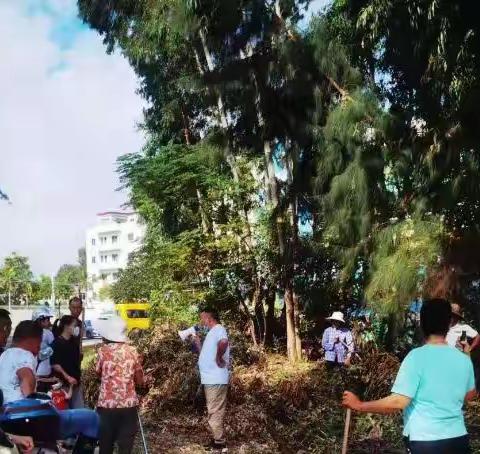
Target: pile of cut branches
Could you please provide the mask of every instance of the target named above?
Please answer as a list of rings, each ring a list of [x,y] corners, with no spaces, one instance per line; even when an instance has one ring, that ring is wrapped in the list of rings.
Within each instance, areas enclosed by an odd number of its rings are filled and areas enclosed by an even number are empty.
[[[291,365],[283,355],[263,353],[251,348],[248,339],[237,333],[232,333],[231,340],[234,364],[229,397],[229,407],[226,423],[228,438],[232,446],[231,452],[326,453],[339,452],[342,438],[345,412],[340,405],[341,394],[346,389],[351,389],[369,398],[376,398],[388,393],[398,367],[398,359],[388,354],[374,351],[348,371],[327,372],[322,363],[309,361]],[[142,394],[142,416],[146,424],[153,452],[204,452],[200,445],[209,439],[205,422],[205,408],[200,404],[199,379],[196,363],[198,358],[178,337],[176,325],[159,325],[133,340],[143,357],[147,388]],[[351,433],[351,452],[366,453],[379,452],[397,452],[401,445],[400,424],[399,417],[373,417],[355,414]],[[92,363],[84,374],[85,395],[90,404],[94,404],[98,390],[98,379],[94,372]]]

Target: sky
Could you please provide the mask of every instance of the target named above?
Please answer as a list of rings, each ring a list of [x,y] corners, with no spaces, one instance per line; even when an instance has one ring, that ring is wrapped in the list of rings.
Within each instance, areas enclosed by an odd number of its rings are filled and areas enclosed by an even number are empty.
[[[12,203],[0,202],[0,260],[13,252],[29,257],[33,273],[54,274],[63,263],[76,263],[78,249],[84,245],[86,229],[95,223],[95,213],[121,207],[126,201],[126,194],[117,191],[119,184],[115,169],[117,156],[140,150],[145,138],[136,126],[141,121],[144,102],[136,93],[138,82],[132,69],[120,54],[107,55],[100,37],[78,20],[75,0],[0,0],[0,53],[2,60],[0,75],[0,189],[8,194]],[[312,0],[310,13],[323,7],[327,0]]]
[[[14,251],[28,256],[34,273],[54,273],[63,263],[76,263],[78,248],[83,246],[85,229],[95,223],[96,212],[118,208],[126,201],[125,195],[115,191],[119,184],[115,171],[115,159],[122,154],[139,151],[144,139],[136,126],[142,117],[143,100],[135,93],[138,84],[133,71],[121,54],[107,55],[100,37],[81,23],[77,16],[75,0],[0,0],[0,52],[2,63],[0,74],[0,188],[11,198],[11,204],[0,201],[0,259]]]

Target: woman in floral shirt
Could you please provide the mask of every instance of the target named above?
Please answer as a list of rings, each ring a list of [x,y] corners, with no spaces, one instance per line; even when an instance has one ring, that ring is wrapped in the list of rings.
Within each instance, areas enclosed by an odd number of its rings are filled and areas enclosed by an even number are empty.
[[[143,372],[140,357],[135,347],[128,344],[126,333],[126,324],[122,318],[115,316],[102,322],[98,328],[105,344],[98,351],[96,370],[101,377],[100,393],[97,405],[97,410],[100,416],[100,454],[112,454],[117,443],[119,454],[131,454],[136,433],[138,429],[137,407],[139,403],[135,387],[143,385]]]

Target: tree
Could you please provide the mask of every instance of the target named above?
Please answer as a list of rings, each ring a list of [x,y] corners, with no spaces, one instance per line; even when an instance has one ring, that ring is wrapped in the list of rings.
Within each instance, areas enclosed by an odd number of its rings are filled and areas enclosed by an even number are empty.
[[[32,298],[34,301],[49,300],[51,296],[52,290],[52,280],[50,276],[44,275],[40,275],[32,284]]]
[[[9,200],[9,198],[7,194],[0,189],[0,200],[10,201]]]
[[[27,301],[31,295],[31,282],[33,277],[27,257],[17,255],[16,253],[12,253],[11,255],[5,258],[2,268],[0,268],[0,285],[1,291],[9,302],[19,303],[23,300]]]
[[[112,290],[110,285],[105,285],[107,286],[103,286],[99,291],[99,300],[103,302],[104,301],[110,300],[112,295]]]
[[[75,295],[78,295],[84,288],[85,283],[83,271],[80,265],[75,265],[65,264],[60,267],[55,278],[55,287],[56,295],[61,299],[66,300]]]
[[[128,191],[131,205],[143,215],[149,229],[144,247],[134,255],[112,290],[114,300],[148,298],[158,307],[157,315],[168,317],[178,308],[188,319],[189,301],[196,304],[206,300],[236,317],[256,343],[271,343],[275,335],[287,339],[288,356],[293,362],[301,356],[302,315],[321,313],[343,304],[354,305],[371,304],[388,317],[398,317],[423,284],[418,267],[434,272],[454,238],[479,235],[479,171],[477,113],[468,99],[478,97],[477,25],[469,5],[457,6],[446,0],[391,2],[376,0],[337,0],[302,32],[297,29],[306,1],[202,0],[195,1],[131,0],[116,2],[78,0],[81,17],[103,36],[108,52],[120,48],[140,78],[140,92],[148,102],[143,124],[147,139],[143,150],[119,158],[118,169],[123,187]],[[275,300],[283,300],[283,310],[276,311]],[[415,239],[404,237],[413,229]],[[322,294],[322,304],[314,302]]]

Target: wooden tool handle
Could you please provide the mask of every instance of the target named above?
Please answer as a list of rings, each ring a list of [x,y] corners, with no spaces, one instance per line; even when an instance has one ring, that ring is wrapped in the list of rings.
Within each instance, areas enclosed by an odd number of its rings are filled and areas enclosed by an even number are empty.
[[[347,454],[348,446],[348,442],[350,426],[351,418],[351,410],[349,407],[346,412],[343,441],[342,450],[342,454]]]

